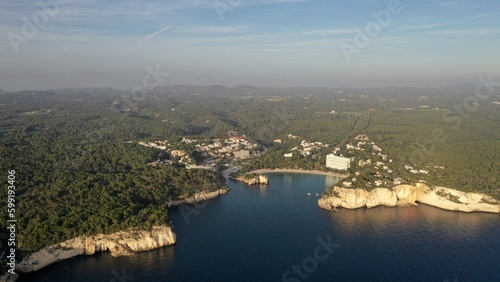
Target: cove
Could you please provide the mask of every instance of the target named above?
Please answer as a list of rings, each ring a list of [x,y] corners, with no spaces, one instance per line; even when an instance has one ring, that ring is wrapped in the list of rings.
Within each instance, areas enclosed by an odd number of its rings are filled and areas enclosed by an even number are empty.
[[[127,257],[113,258],[108,254],[80,257],[57,263],[38,272],[22,276],[18,281],[243,281],[282,281],[283,274],[290,270],[290,274],[284,277],[290,281],[440,281],[498,281],[500,276],[500,238],[500,216],[496,214],[450,212],[427,206],[400,208],[377,207],[370,209],[328,211],[318,208],[316,195],[339,179],[318,175],[269,173],[270,184],[266,186],[247,186],[241,183],[228,180],[229,193],[198,206],[197,213],[188,215],[178,208],[170,210],[170,215],[174,222],[177,235],[177,245],[140,253]],[[320,244],[317,239],[327,240],[328,236],[336,246],[326,259],[312,264],[308,258],[314,258],[314,252]],[[294,266],[300,266],[301,275],[294,273]],[[319,255],[324,259],[326,252],[319,251]]]

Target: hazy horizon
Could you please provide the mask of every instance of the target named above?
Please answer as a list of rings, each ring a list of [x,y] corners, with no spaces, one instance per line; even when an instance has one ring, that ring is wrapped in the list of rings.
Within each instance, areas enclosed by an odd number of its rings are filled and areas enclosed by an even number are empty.
[[[171,84],[163,85],[157,88],[146,91],[150,94],[154,93],[155,90],[159,88],[178,87],[225,87],[230,89],[240,87],[246,87],[246,86],[264,90],[269,89],[283,90],[290,89],[300,89],[304,88],[317,89],[333,89],[331,90],[348,89],[356,90],[365,89],[402,89],[411,88],[419,90],[429,89],[463,87],[473,87],[479,85],[478,83],[468,82],[463,83],[448,85],[424,86],[382,86],[378,87],[374,86],[361,87],[333,86],[305,86],[301,85],[295,86],[260,86],[245,84],[232,85],[214,84],[197,85],[195,84]],[[58,91],[66,89],[73,89],[77,90],[82,89],[107,89],[121,91],[131,91],[131,88],[121,88],[106,86],[84,86],[80,87],[65,87],[46,89],[28,89],[12,90],[0,89],[0,91],[7,93],[30,92],[28,91],[43,92]]]
[[[242,0],[238,1],[216,0],[124,2],[113,0],[100,1],[88,0],[43,0],[39,2],[21,1],[0,4],[0,31],[3,35],[0,41],[0,89],[5,91],[40,90],[89,87],[109,87],[119,89],[132,89],[145,83],[155,86],[158,80],[147,79],[151,69],[158,68],[163,74],[160,85],[250,85],[261,87],[424,87],[446,86],[477,81],[478,76],[492,75],[494,79],[499,76],[500,50],[500,3],[492,1],[421,1],[371,0],[361,4],[348,1],[264,0]]]

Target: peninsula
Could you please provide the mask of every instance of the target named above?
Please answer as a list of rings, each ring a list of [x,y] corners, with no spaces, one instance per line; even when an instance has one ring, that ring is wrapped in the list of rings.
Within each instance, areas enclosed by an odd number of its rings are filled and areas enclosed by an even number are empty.
[[[176,236],[171,227],[166,225],[154,226],[149,231],[133,230],[122,231],[110,234],[101,234],[90,236],[82,236],[53,245],[44,248],[27,256],[16,266],[16,270],[22,273],[33,272],[59,261],[64,260],[80,255],[92,255],[98,252],[109,251],[113,257],[131,255],[135,252],[145,251],[166,246],[175,244],[176,240]]]
[[[414,185],[399,185],[392,188],[376,188],[370,191],[363,189],[358,189],[335,187],[328,188],[327,194],[318,200],[318,206],[327,210],[337,210],[338,207],[349,209],[355,209],[365,207],[370,208],[378,206],[386,206],[390,207],[412,205],[418,205],[420,203],[451,211],[474,212],[500,213],[500,203],[489,196],[478,193],[468,193],[444,187],[437,187],[431,188],[423,183],[418,183]]]

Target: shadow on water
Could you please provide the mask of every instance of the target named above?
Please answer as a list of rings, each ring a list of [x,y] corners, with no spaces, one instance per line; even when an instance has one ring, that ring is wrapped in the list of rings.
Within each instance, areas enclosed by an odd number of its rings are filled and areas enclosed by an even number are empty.
[[[153,280],[148,280],[148,277],[153,277],[159,265],[168,273],[175,265],[175,246],[168,246],[163,248],[137,253],[131,256],[121,257],[112,257],[109,252],[99,253],[89,256],[80,256],[56,263],[52,265],[34,273],[21,274],[19,282],[41,281],[69,281],[73,282],[86,281],[144,281],[155,281]]]

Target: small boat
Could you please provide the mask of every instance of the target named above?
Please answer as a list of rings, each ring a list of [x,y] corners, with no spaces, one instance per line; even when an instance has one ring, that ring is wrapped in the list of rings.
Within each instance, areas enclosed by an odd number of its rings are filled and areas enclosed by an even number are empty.
[[[316,196],[319,196],[319,193],[316,193]]]
[[[306,193],[307,196],[311,196],[311,193]]]

